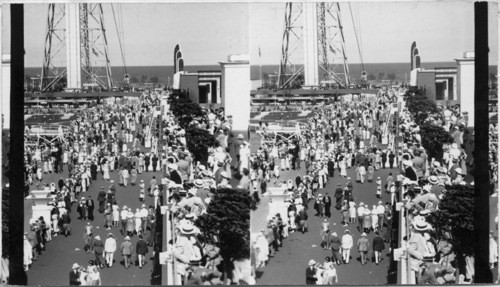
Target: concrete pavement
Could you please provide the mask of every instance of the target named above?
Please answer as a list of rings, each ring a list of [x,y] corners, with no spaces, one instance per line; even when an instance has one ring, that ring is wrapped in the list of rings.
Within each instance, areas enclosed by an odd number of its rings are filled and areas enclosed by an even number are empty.
[[[304,234],[296,231],[283,241],[283,246],[269,262],[267,266],[257,272],[257,284],[270,285],[278,284],[283,285],[290,285],[305,284],[305,270],[310,259],[323,263],[325,258],[332,255],[330,250],[323,250],[320,246],[321,241],[320,230],[321,219],[314,216],[313,201],[310,201],[308,213],[309,217],[308,223],[309,231]],[[386,249],[382,252],[384,260],[377,265],[373,261],[363,267],[358,259],[359,255],[356,247],[351,250],[351,260],[348,264],[336,266],[339,280],[339,284],[387,284],[387,273],[390,259],[387,255],[389,254],[388,243]],[[379,200],[375,195],[376,191],[376,182],[360,184],[353,182],[353,189],[354,201],[366,203],[370,206],[377,204]],[[345,229],[349,229],[355,244],[360,237],[360,232],[356,229],[357,224],[350,224],[348,228],[341,225],[341,212],[332,207],[332,216],[329,220],[333,232],[337,232],[339,236],[343,235]],[[266,207],[261,206],[267,202],[263,199],[258,210],[252,213],[252,232],[258,232],[263,220],[259,213],[264,213]],[[341,179],[336,171],[336,176],[328,182],[324,189],[317,191],[323,194],[328,191],[331,197],[339,181],[344,186],[347,179]],[[396,176],[397,169],[382,169],[375,172],[375,176],[381,176],[383,184],[390,171]],[[355,171],[353,167],[348,172],[348,176],[355,180]],[[381,199],[384,203],[389,200],[389,196],[383,192],[383,198]],[[374,236],[372,231],[368,236],[371,245]]]
[[[83,251],[84,242],[83,236],[85,221],[77,220],[76,203],[72,207],[70,227],[72,231],[71,235],[67,237],[59,235],[46,245],[46,249],[33,264],[28,273],[28,285],[69,285],[69,274],[72,264],[76,262],[83,266],[88,266],[90,260],[95,259],[95,255]],[[146,265],[141,269],[137,266],[133,266],[126,270],[120,261],[124,261],[119,251],[115,252],[113,268],[100,269],[102,285],[150,285],[150,281],[152,269],[152,247],[150,247],[146,260]],[[140,208],[142,204],[139,200],[139,187],[130,185],[126,187],[118,186],[118,176],[117,171],[110,173],[110,177],[114,180],[117,186],[117,192],[116,197],[120,208],[124,205],[133,209]],[[110,232],[115,236],[118,248],[125,238],[120,233],[120,227],[114,227],[110,230],[106,230],[104,215],[95,210],[94,214],[95,220],[91,223],[94,227],[95,235],[99,235],[104,242]],[[97,196],[101,186],[107,187],[110,183],[103,180],[100,172],[84,196],[91,195],[97,204]],[[161,172],[148,172],[138,175],[137,183],[143,178],[147,187],[153,175],[160,180]],[[57,182],[62,175],[65,179],[68,175],[66,167],[63,174],[45,174],[42,181],[49,183],[53,181]],[[31,200],[25,200],[25,231],[28,226],[28,222],[31,217]],[[146,206],[153,205],[153,198],[146,195]],[[131,241],[134,247],[138,239],[135,235]],[[31,189],[35,189],[34,184]]]

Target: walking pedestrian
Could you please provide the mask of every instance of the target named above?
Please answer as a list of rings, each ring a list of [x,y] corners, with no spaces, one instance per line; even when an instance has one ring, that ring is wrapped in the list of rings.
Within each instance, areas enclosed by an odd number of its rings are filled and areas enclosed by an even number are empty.
[[[342,237],[342,257],[345,264],[348,264],[350,259],[350,253],[351,249],[353,246],[353,241],[352,234],[351,236],[349,230],[346,229],[343,236]]]
[[[74,286],[80,286],[82,282],[80,280],[81,273],[79,269],[80,267],[78,263],[74,263],[72,267],[72,269],[69,274],[69,285]]]
[[[143,239],[143,238],[142,234],[139,234],[139,239],[137,243],[136,244],[136,251],[138,258],[138,263],[140,268],[145,265],[146,261],[145,260],[145,256],[148,252],[148,248],[147,244]]]
[[[363,265],[365,265],[367,260],[367,255],[369,248],[369,241],[368,241],[366,233],[363,232],[360,239],[358,239],[357,245],[360,256],[362,266]]]
[[[321,246],[322,246],[324,250],[330,249],[330,223],[327,221],[329,220],[325,218],[321,225],[321,235],[322,239]]]
[[[373,238],[373,242],[372,244],[375,258],[375,262],[378,266],[378,264],[382,259],[381,253],[385,248],[385,246],[383,238],[379,236],[379,232],[377,230],[375,233],[375,237]]]
[[[125,239],[124,243],[123,241],[120,247],[121,253],[124,259],[124,265],[126,269],[128,269],[131,263],[131,259],[133,252],[133,247],[131,242],[130,241],[130,237],[126,235]]]
[[[114,252],[115,252],[117,248],[116,241],[114,238],[112,233],[110,233],[109,232],[108,237],[105,242],[104,253],[105,251],[105,257],[106,263],[108,267],[112,267],[114,260]]]
[[[316,263],[316,261],[312,259],[309,262],[309,267],[306,268],[306,285],[316,285],[316,282],[318,278],[316,278],[317,268],[315,267]]]
[[[104,263],[105,261],[103,257],[104,251],[104,245],[99,235],[96,235],[94,239],[94,247],[95,261],[95,265],[104,268]]]
[[[127,227],[128,213],[127,206],[124,205],[120,214],[121,218],[121,232],[123,236],[126,236],[127,232]]]
[[[333,232],[332,235],[330,242],[330,246],[332,250],[332,262],[336,263],[337,265],[341,264],[342,260],[342,257],[340,253],[342,243],[340,238],[338,237],[336,232]]]

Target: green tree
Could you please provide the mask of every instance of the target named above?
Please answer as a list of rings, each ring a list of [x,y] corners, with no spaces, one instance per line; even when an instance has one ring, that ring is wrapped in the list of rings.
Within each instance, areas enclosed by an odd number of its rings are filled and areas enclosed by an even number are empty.
[[[376,79],[375,75],[374,75],[370,73],[367,77],[367,80],[372,81],[376,80]]]
[[[378,80],[383,80],[385,77],[385,73],[383,72],[379,72],[378,76]]]
[[[443,144],[450,144],[454,141],[452,137],[449,133],[445,131],[443,127],[439,126],[429,123],[424,123],[420,128],[420,133],[422,140],[422,145],[427,152],[429,157],[432,158],[432,157],[441,162],[443,155]]]
[[[203,129],[196,128],[196,127],[191,126],[186,129],[186,142],[187,148],[193,155],[195,161],[199,161],[202,163],[206,163],[208,159],[209,154],[208,153],[208,148],[215,147],[219,145],[219,143],[212,134],[210,134],[207,130]]]
[[[225,278],[230,278],[231,268],[233,262],[250,258],[250,211],[251,197],[248,192],[225,188],[222,188],[215,191],[205,214],[200,216],[195,223],[200,229],[204,235],[207,242],[215,245],[220,248],[220,254],[223,260]]]
[[[452,249],[455,253],[457,257],[457,263],[463,262],[464,256],[474,255],[474,245],[471,240],[474,236],[474,187],[469,185],[454,185],[445,187],[447,191],[444,195],[439,204],[439,208],[430,214],[429,221],[435,229],[436,236],[438,240],[444,240],[452,244]]]
[[[194,118],[199,117],[204,115],[203,111],[199,105],[192,102],[189,98],[188,94],[185,92],[175,92],[170,95],[169,101],[173,115],[177,118],[179,124],[183,129],[187,128]]]
[[[389,73],[387,76],[388,79],[392,81],[394,81],[396,78],[396,74],[394,73]]]
[[[416,90],[412,91],[407,91],[404,97],[406,102],[406,106],[408,110],[412,116],[416,124],[420,126],[427,120],[428,116],[432,113],[437,113],[438,111],[437,105],[431,100],[424,96],[421,90]]]
[[[141,83],[146,83],[148,81],[148,77],[145,75],[141,75]]]

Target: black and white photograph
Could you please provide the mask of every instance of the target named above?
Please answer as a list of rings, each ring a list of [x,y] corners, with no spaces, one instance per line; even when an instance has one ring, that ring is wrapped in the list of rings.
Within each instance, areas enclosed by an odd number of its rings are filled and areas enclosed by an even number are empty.
[[[490,203],[489,223],[490,263],[474,269],[475,245],[474,206],[475,169],[478,165],[474,153],[474,122],[475,74],[474,2],[319,2],[300,1],[284,3],[254,3],[250,4],[251,125],[257,135],[255,154],[250,178],[254,177],[261,203],[251,214],[251,238],[257,284],[269,285],[396,284],[464,284],[496,281],[498,264],[497,153],[497,69],[498,47],[497,5],[491,2],[487,5],[487,42],[489,49],[489,68],[484,80],[490,87],[480,95],[490,104],[490,164],[486,171],[486,204]],[[492,273],[489,281],[474,280],[478,271]]]
[[[242,125],[236,110],[226,110],[228,99],[235,99],[249,81],[248,36],[248,3],[165,3],[149,4],[89,3],[24,4],[24,191],[24,213],[23,263],[28,285],[190,285],[253,284],[250,272],[249,232],[251,196],[238,186],[238,152],[235,140],[240,133],[247,139],[247,127]],[[10,7],[5,7],[4,15],[8,15]],[[6,27],[10,17],[4,16]]]
[[[0,284],[48,286],[122,285],[126,286],[173,285],[452,285],[499,284],[498,117],[498,71],[500,6],[494,1],[274,1],[99,1],[8,2],[0,4],[0,104],[2,116],[1,172]]]

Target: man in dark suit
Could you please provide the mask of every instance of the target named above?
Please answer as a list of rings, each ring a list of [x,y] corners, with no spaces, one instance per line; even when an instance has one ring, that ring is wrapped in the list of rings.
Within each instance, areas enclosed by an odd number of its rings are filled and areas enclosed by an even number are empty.
[[[67,193],[64,197],[65,207],[68,213],[71,213],[71,199],[69,193]]]
[[[309,262],[309,267],[307,267],[306,272],[306,285],[316,285],[317,278],[316,277],[316,273],[317,271],[315,265],[316,263],[312,258]]]
[[[382,164],[381,168],[384,169],[385,169],[386,164],[387,160],[387,152],[386,154],[385,149],[381,154],[381,160]]]
[[[335,195],[334,196],[336,200],[336,209],[339,210],[340,210],[342,204],[343,192],[342,187],[341,189],[341,184],[339,183],[335,191]]]
[[[106,192],[105,192],[103,187],[101,187],[100,191],[97,198],[99,205],[99,212],[102,213],[104,212],[106,199]]]
[[[153,172],[156,172],[158,161],[159,160],[156,154],[154,154],[152,158],[152,164]]]
[[[91,196],[89,194],[87,201],[86,199],[86,203],[88,211],[88,219],[91,221],[93,221],[94,217],[93,213],[94,209],[95,203]]]
[[[307,211],[306,213],[305,209],[301,209],[298,214],[299,220],[299,228],[302,233],[305,233],[306,229],[306,222],[308,218]]]
[[[97,166],[95,162],[93,161],[90,166],[91,177],[92,181],[98,180],[97,179]]]
[[[69,274],[69,285],[73,286],[77,286],[81,285],[80,278],[81,274],[79,270],[80,267],[78,263],[74,263],[72,269]]]
[[[393,152],[391,150],[388,156],[389,160],[389,164],[391,170],[392,169],[394,164],[395,156]]]
[[[330,177],[334,177],[335,165],[335,164],[332,157],[330,157],[328,163],[327,162],[328,172],[328,176]]]
[[[325,195],[323,199],[324,206],[325,210],[325,216],[329,218],[331,217],[331,198],[328,193],[325,193]]]
[[[138,261],[140,269],[145,263],[145,256],[148,252],[148,248],[147,244],[143,239],[142,233],[141,235],[140,233],[138,242],[136,244],[136,252],[138,256]]]
[[[145,166],[145,171],[148,172],[148,170],[150,163],[150,157],[148,152],[144,158]]]

